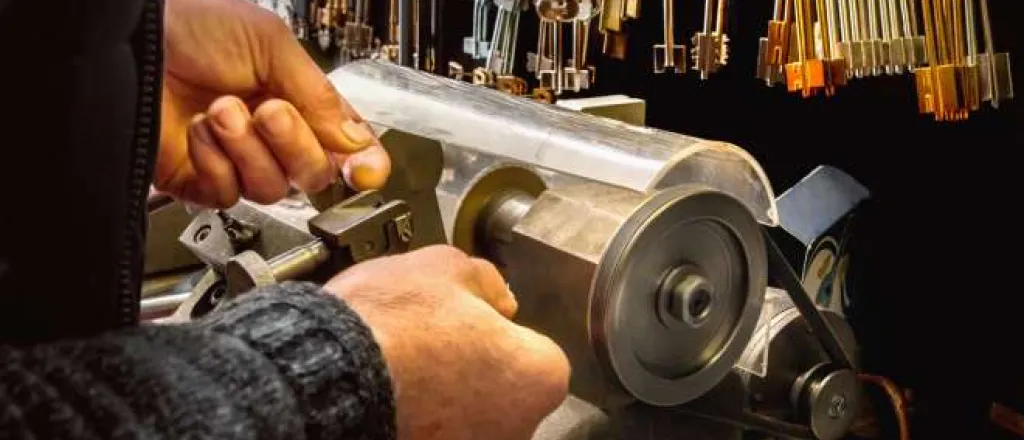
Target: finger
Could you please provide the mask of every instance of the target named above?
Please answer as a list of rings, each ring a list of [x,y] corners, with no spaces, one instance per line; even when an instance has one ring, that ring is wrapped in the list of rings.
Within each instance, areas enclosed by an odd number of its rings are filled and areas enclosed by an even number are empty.
[[[241,100],[232,96],[217,98],[209,107],[208,114],[212,134],[236,168],[241,185],[242,193],[246,198],[258,203],[268,204],[278,201],[287,194],[288,184],[285,174],[278,164],[276,159],[255,131],[247,108]]]
[[[226,154],[217,143],[211,132],[205,116],[197,115],[189,124],[187,136],[188,140],[188,154],[195,170],[197,191],[206,204],[221,208],[226,208],[234,205],[238,201],[240,194],[237,177],[234,166]]]
[[[258,106],[253,115],[253,121],[258,133],[287,174],[288,178],[300,189],[308,193],[313,193],[323,190],[337,178],[338,172],[312,131],[293,106],[287,102],[277,99],[271,99]]]
[[[473,273],[477,286],[474,293],[494,308],[505,317],[510,319],[514,317],[519,305],[504,279],[496,267],[488,261],[475,257],[469,259],[473,269]]]
[[[361,191],[382,188],[386,182],[391,172],[391,160],[385,149],[379,143],[375,143],[363,151],[348,156],[336,155],[336,161],[341,165],[341,171],[347,185],[351,188]]]
[[[260,76],[265,86],[271,94],[292,103],[309,125],[325,149],[339,153],[352,153],[368,147],[374,142],[374,136],[368,125],[362,119],[340,95],[330,82],[326,76],[284,26],[273,26],[285,35],[267,40],[272,42],[262,55],[274,61],[266,63],[258,63],[257,68],[261,69]]]

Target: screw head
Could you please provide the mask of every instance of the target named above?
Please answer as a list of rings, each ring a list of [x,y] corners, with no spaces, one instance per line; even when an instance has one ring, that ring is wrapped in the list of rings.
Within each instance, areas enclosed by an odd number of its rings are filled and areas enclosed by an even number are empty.
[[[846,411],[846,400],[844,396],[840,395],[833,395],[830,400],[830,405],[828,411],[828,416],[834,419],[837,419],[845,415]]]

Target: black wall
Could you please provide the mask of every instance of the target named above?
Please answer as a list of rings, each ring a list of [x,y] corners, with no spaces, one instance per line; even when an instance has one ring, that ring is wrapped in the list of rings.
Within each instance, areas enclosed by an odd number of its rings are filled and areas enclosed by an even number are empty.
[[[661,39],[661,1],[644,0],[642,19],[633,25],[628,60],[621,62],[598,56],[599,38],[591,40],[598,71],[596,87],[587,94],[623,93],[648,100],[648,124],[663,129],[736,143],[751,151],[765,167],[779,194],[820,163],[844,168],[872,190],[874,198],[860,218],[858,264],[859,332],[868,369],[891,377],[915,391],[915,438],[949,438],[954,429],[973,429],[967,438],[988,438],[1002,431],[990,429],[986,414],[993,399],[1013,400],[1008,390],[1024,381],[1018,352],[1021,348],[1022,259],[1019,253],[1020,213],[1024,203],[1018,195],[1024,173],[1017,160],[1024,145],[1024,112],[1019,98],[995,111],[987,105],[964,123],[936,123],[931,117],[918,114],[912,76],[865,78],[839,90],[835,97],[804,99],[786,92],[783,87],[768,88],[753,76],[758,38],[764,34],[773,2],[730,1],[728,32],[732,39],[730,65],[704,82],[692,72],[680,77],[651,74],[651,44]],[[1017,27],[1021,18],[1019,0],[990,0],[997,47],[1015,55],[1017,91],[1024,90],[1024,42]],[[461,53],[461,38],[470,33],[471,0],[444,0],[445,51],[469,65]],[[701,22],[703,1],[677,0],[677,36],[688,38]],[[536,46],[536,17],[532,11],[525,14],[519,47],[521,59]]]

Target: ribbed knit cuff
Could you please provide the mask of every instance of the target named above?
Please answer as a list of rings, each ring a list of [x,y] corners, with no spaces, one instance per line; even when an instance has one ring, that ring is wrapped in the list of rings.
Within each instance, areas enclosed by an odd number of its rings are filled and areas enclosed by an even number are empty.
[[[323,292],[315,284],[287,282],[279,285],[256,289],[203,320],[202,326],[240,338],[273,362],[294,391],[301,412],[306,418],[306,439],[356,438],[361,439],[391,439],[396,437],[395,404],[391,381],[382,354],[369,329],[355,312],[340,300]]]

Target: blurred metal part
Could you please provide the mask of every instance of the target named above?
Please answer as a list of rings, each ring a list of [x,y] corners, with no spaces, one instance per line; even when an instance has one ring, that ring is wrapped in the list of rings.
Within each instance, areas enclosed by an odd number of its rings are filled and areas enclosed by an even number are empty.
[[[184,268],[202,265],[202,263],[192,252],[178,241],[178,233],[186,228],[192,218],[182,204],[166,196],[156,196],[149,202],[148,224],[146,240],[144,274],[148,276],[156,274],[170,272]]]
[[[441,172],[442,154],[439,143],[393,130],[383,130],[380,140],[391,156],[393,176],[381,190],[355,194],[338,187],[312,197],[325,209],[320,211],[301,193],[271,206],[258,205],[244,200],[228,210],[211,210],[200,212],[181,236],[181,240],[207,261],[210,271],[193,287],[191,295],[168,322],[191,319],[209,312],[221,304],[223,298],[230,298],[256,287],[291,279],[321,281],[358,262],[384,255],[403,252],[407,249],[445,242],[435,190]]]
[[[764,314],[739,364],[764,355],[764,374],[753,374],[746,368],[737,368],[734,372],[744,383],[748,407],[742,411],[787,423],[806,425],[808,430],[802,437],[835,440],[847,433],[861,401],[859,386],[851,369],[837,367],[829,362],[829,355],[821,348],[806,319],[786,292],[778,289],[768,289],[765,300]],[[853,329],[840,315],[822,310],[822,316],[836,332],[840,344],[850,353],[855,353],[856,344]],[[764,426],[759,425],[751,427],[778,434]]]
[[[438,193],[453,243],[470,253],[486,256],[502,268],[520,304],[517,320],[552,337],[566,350],[575,368],[570,390],[579,397],[602,408],[614,408],[638,399],[653,405],[681,404],[707,391],[734,366],[756,322],[766,278],[763,244],[757,222],[747,208],[733,197],[705,187],[684,185],[647,195],[623,188],[576,178],[543,178],[531,166],[446,147],[446,168]],[[707,280],[699,293],[685,286],[695,277]],[[682,268],[688,268],[688,275],[667,279]]]
[[[374,124],[373,129],[390,158],[392,166],[392,172],[384,187],[377,191],[388,200],[401,200],[409,206],[414,214],[416,232],[410,245],[413,248],[445,242],[444,228],[435,191],[441,178],[444,161],[441,144],[436,141]],[[346,187],[344,182],[341,181],[320,193],[308,196],[312,204],[319,212],[336,205],[355,195],[354,191]]]
[[[558,100],[556,105],[563,108],[612,119],[638,126],[644,126],[646,122],[646,104],[644,100],[623,95],[608,95],[602,96]]]
[[[742,204],[728,196],[706,188],[687,186],[673,187],[649,198],[637,192],[593,182],[551,188],[539,196],[527,214],[517,223],[511,243],[492,242],[499,250],[503,268],[520,304],[518,321],[541,331],[558,341],[574,364],[571,392],[603,408],[615,407],[634,399],[661,406],[682,404],[703,394],[728,373],[741,353],[756,322],[766,278],[764,252],[756,221]],[[713,285],[711,309],[696,312],[710,315],[698,326],[672,315],[675,288],[665,284],[673,270],[691,265]]]
[[[499,92],[378,61],[366,60],[341,66],[329,75],[336,89],[368,120],[447,144],[466,148],[645,193],[682,184],[702,184],[726,193],[742,201],[763,224],[774,225],[778,222],[773,191],[765,173],[751,155],[737,146],[633,125],[518,98]]]
[[[819,166],[776,199],[779,216],[779,225],[806,246],[809,246],[841,218],[846,215],[858,204],[870,196],[869,190],[847,173],[830,166]]]

